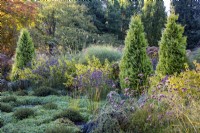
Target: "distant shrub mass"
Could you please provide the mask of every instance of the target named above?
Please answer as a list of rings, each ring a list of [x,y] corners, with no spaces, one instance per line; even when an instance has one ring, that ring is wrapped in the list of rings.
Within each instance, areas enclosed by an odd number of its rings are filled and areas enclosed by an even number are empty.
[[[193,61],[195,61],[196,59],[197,63],[200,63],[200,48],[195,49],[197,50],[192,51],[189,55],[188,60],[189,58],[189,64],[192,68],[193,66],[194,68]]]
[[[51,57],[43,56],[39,56],[36,61],[35,59],[34,62],[31,68],[26,68],[20,71],[19,74],[19,78],[23,80],[24,79],[30,80],[32,84],[33,85],[37,87],[44,86],[50,87],[52,88],[61,89],[70,88],[71,84],[70,84],[67,86],[64,85],[63,82],[64,84],[67,80],[69,83],[75,73],[75,64],[73,60],[69,60],[62,56],[49,56]]]

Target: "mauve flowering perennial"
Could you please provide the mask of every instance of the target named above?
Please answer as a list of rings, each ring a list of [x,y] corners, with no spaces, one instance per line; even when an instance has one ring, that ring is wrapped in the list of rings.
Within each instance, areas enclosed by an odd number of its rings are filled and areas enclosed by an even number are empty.
[[[167,74],[161,81],[161,83],[165,84],[167,81],[169,77]]]
[[[186,92],[187,90],[187,88],[182,88],[182,92]]]
[[[102,88],[103,86],[107,86],[113,88],[111,87],[115,86],[115,84],[113,80],[111,80],[108,76],[110,75],[104,74],[104,72],[100,70],[93,70],[95,71],[88,70],[85,74],[78,76],[75,78],[74,79],[74,83],[76,87],[80,89],[81,88],[85,87],[88,88],[86,87]]]

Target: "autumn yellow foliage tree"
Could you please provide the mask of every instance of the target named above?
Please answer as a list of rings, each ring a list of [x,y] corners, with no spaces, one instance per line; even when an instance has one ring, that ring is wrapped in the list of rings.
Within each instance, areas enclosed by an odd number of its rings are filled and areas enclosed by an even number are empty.
[[[33,26],[34,22],[35,16],[37,13],[37,3],[28,1],[18,0],[1,0],[0,3],[0,19],[1,17],[0,26],[1,35],[0,40],[0,53],[3,53],[8,55],[11,56],[13,55],[16,47],[17,38],[20,30],[21,28],[26,27]]]

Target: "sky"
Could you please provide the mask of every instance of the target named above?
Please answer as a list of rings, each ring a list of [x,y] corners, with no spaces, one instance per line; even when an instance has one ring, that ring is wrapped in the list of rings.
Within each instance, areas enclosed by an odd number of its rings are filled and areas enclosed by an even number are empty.
[[[164,3],[166,7],[166,11],[167,13],[170,9],[170,0],[164,0]]]

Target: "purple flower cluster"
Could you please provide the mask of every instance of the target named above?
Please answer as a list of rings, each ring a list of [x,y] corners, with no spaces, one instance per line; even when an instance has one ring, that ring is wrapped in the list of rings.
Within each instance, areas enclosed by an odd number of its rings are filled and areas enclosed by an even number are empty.
[[[74,80],[74,87],[80,89],[78,90],[83,89],[83,90],[86,89],[97,88],[101,90],[103,89],[110,88],[115,88],[115,83],[109,76],[108,72],[104,72],[101,70],[97,69],[93,71],[89,70],[85,73],[81,75],[75,77]]]
[[[126,101],[121,99],[120,95],[116,92],[115,91],[111,91],[107,96],[108,101],[112,107],[112,108],[116,110],[120,110],[124,105]]]

